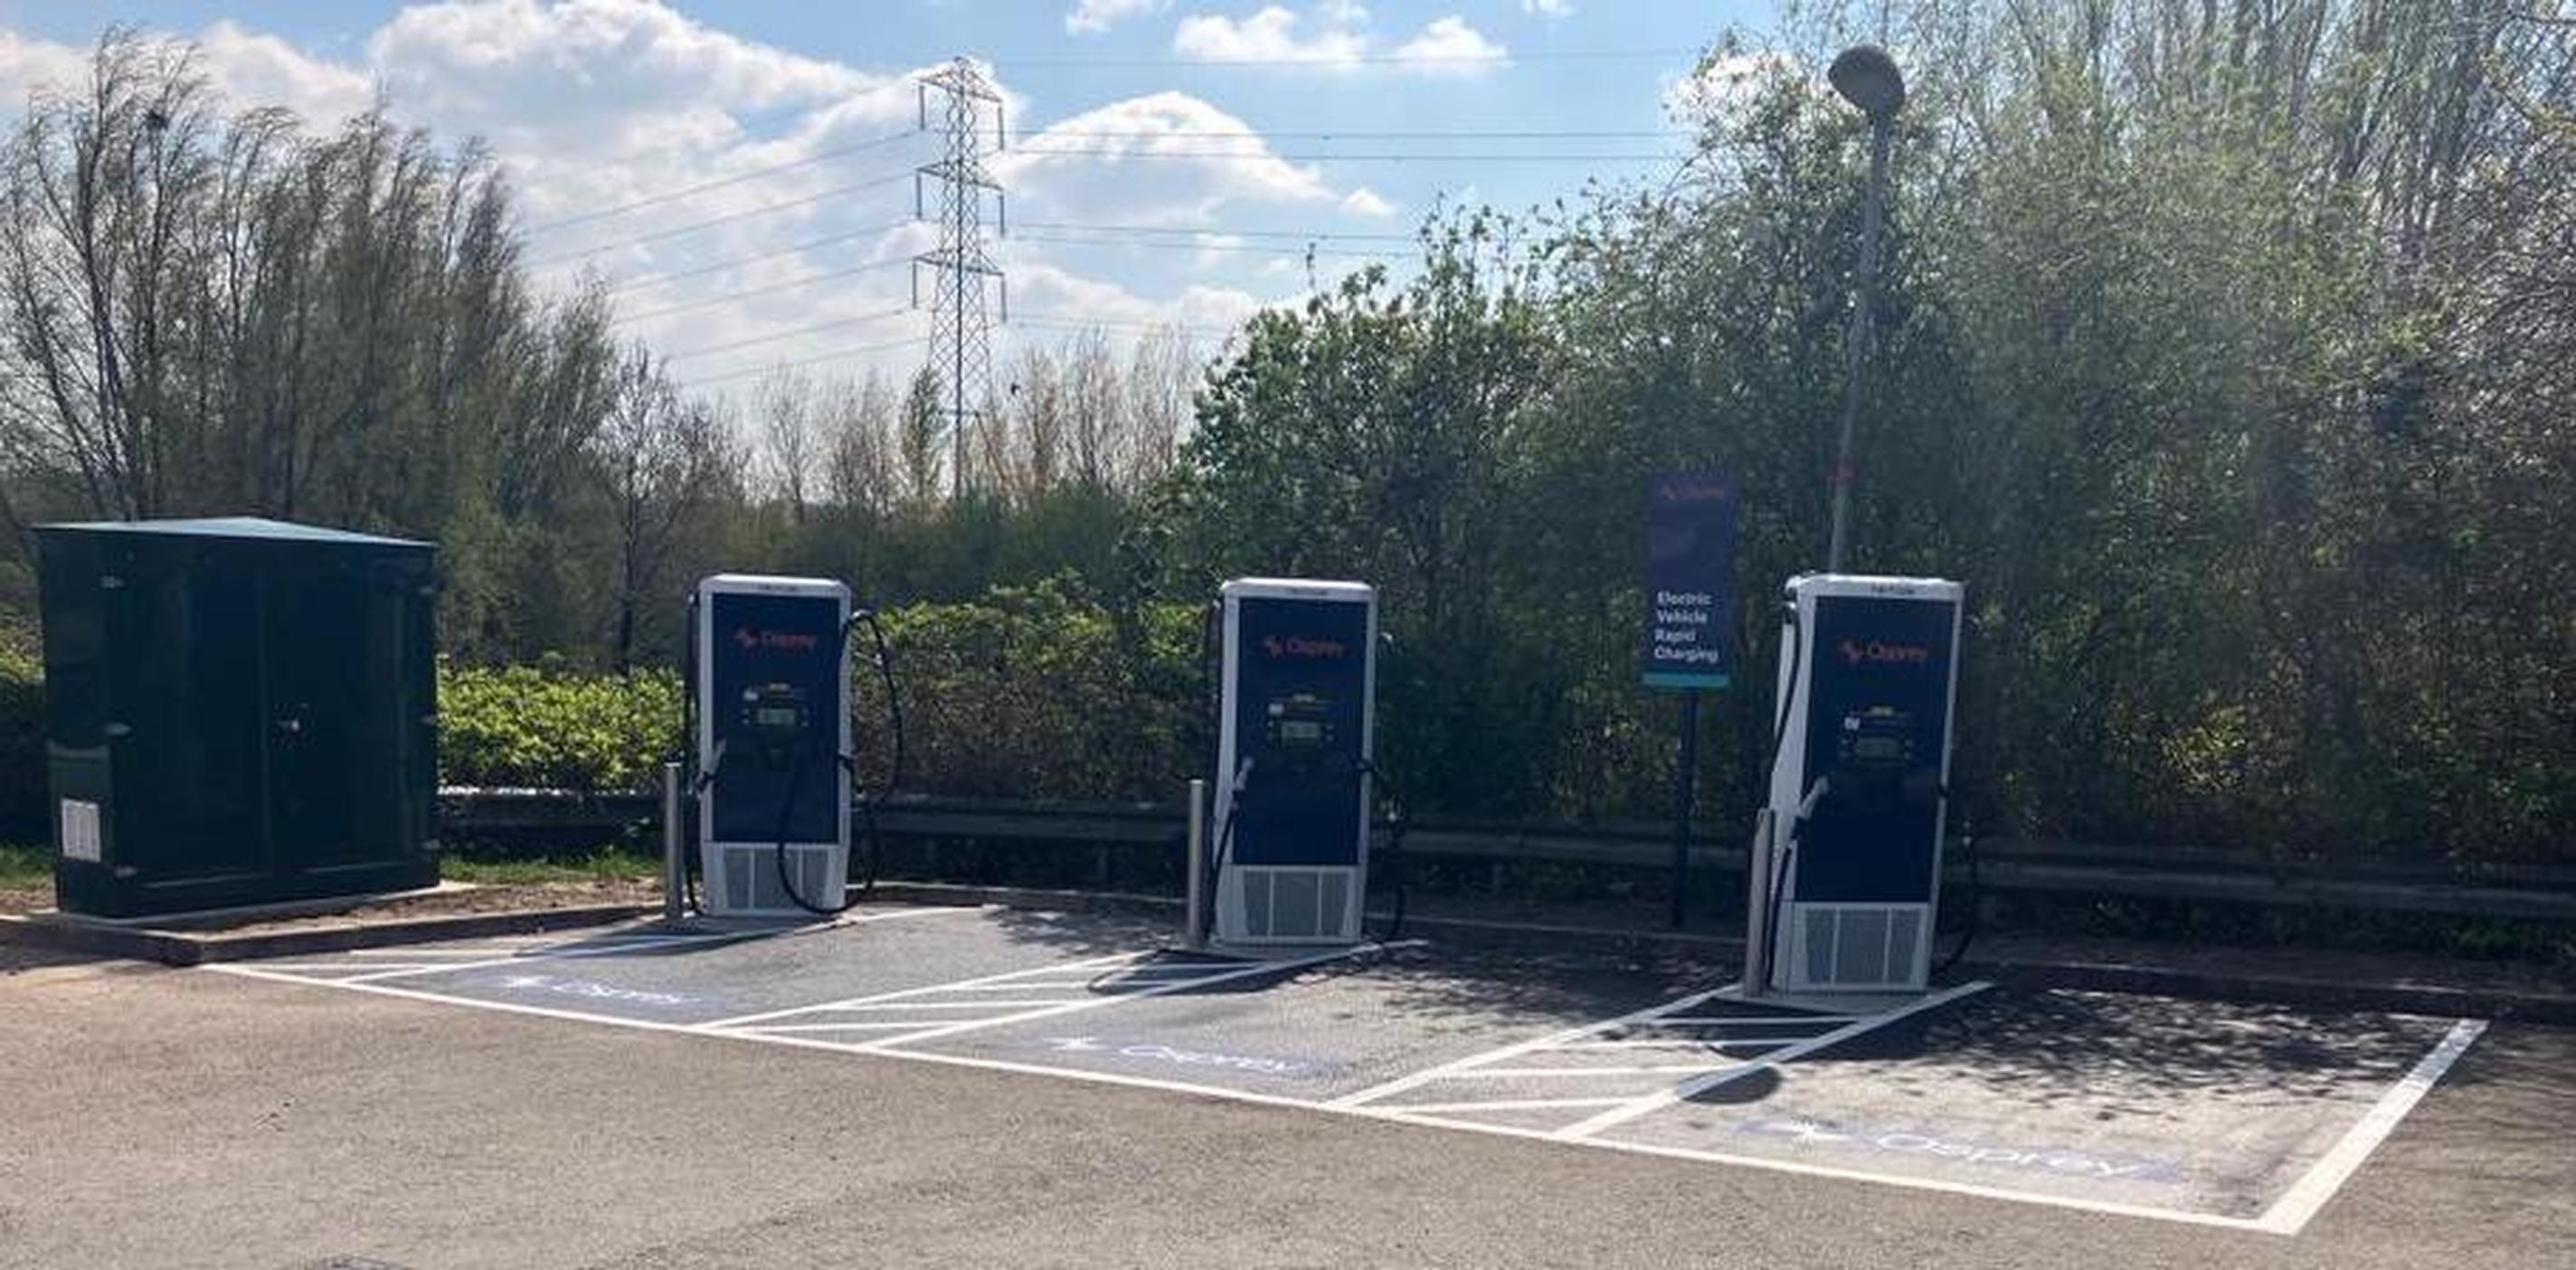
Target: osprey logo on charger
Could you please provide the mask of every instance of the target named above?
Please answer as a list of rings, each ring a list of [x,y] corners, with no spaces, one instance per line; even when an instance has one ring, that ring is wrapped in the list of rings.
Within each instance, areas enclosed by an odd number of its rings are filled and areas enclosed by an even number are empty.
[[[1864,664],[1883,665],[1923,666],[1933,663],[1933,649],[1922,645],[1888,643],[1872,639],[1865,643],[1847,638],[1839,643],[1837,650],[1847,665],[1856,667]]]
[[[765,650],[796,652],[810,652],[820,646],[820,636],[809,632],[784,632],[738,627],[732,636],[733,641],[746,652]]]
[[[1271,658],[1324,659],[1339,658],[1347,654],[1349,646],[1338,640],[1292,636],[1264,636],[1261,642],[1266,654]]]

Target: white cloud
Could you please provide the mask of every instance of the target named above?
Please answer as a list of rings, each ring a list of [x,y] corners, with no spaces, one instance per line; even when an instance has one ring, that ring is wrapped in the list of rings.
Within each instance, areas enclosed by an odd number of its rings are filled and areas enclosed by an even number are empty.
[[[374,89],[368,75],[356,69],[311,56],[280,38],[251,32],[228,20],[218,20],[199,37],[200,61],[212,88],[228,101],[244,104],[283,106],[322,128],[364,111],[374,102]]]
[[[590,153],[636,154],[681,143],[726,141],[742,135],[741,117],[749,112],[816,107],[873,94],[882,101],[873,114],[887,121],[910,117],[911,93],[900,81],[745,40],[703,25],[650,0],[478,0],[452,0],[403,10],[367,42],[369,60],[406,111],[461,124],[498,141],[514,138],[569,142]]]
[[[89,58],[84,51],[0,29],[0,110],[13,109],[39,89],[63,90],[86,80]]]
[[[1452,15],[1436,19],[1396,50],[1397,56],[1418,61],[1426,73],[1477,74],[1507,63],[1508,51],[1504,46],[1477,31],[1462,18]]]
[[[1354,188],[1342,198],[1340,205],[1343,211],[1356,215],[1374,218],[1385,218],[1393,215],[1396,209],[1392,203],[1365,186]]]
[[[353,43],[298,43],[229,19],[195,32],[197,64],[228,110],[282,103],[325,130],[383,97],[401,125],[424,127],[448,147],[481,135],[505,167],[527,238],[524,255],[540,287],[561,288],[590,272],[613,287],[621,337],[648,340],[683,382],[714,379],[716,391],[752,384],[731,374],[818,357],[817,374],[880,368],[900,376],[918,363],[925,316],[908,313],[911,256],[936,242],[936,227],[914,221],[912,168],[936,155],[937,137],[913,133],[916,71],[851,65],[753,41],[647,0],[442,0],[399,11]],[[1110,103],[1022,135],[987,162],[1009,189],[1010,220],[1203,227],[1288,208],[1281,220],[1391,216],[1395,206],[1372,190],[1331,181],[1320,168],[1284,158],[1244,120],[1185,93],[1158,93]],[[1264,251],[1115,250],[1036,241],[1034,234],[995,245],[1009,269],[1012,311],[1075,313],[1128,324],[1228,325],[1303,282]],[[0,31],[0,117],[36,83],[84,81],[89,51]],[[1327,2],[1302,17],[1377,48],[1358,5]],[[1051,341],[1064,332],[1033,327],[1008,338]],[[1017,120],[1021,99],[985,66]]]
[[[1183,57],[1210,62],[1302,64],[1346,71],[1390,56],[1398,67],[1425,74],[1475,74],[1507,63],[1508,50],[1455,14],[1433,20],[1405,41],[1390,48],[1371,27],[1368,9],[1350,0],[1323,0],[1302,14],[1273,3],[1239,19],[1215,13],[1185,16],[1175,30],[1172,49]]]
[[[1087,277],[1043,260],[1025,259],[1012,264],[1014,313],[1049,316],[1038,320],[1070,319],[1136,326],[1170,321],[1193,326],[1231,326],[1265,306],[1261,298],[1237,289],[1199,285],[1184,286],[1170,301],[1148,300],[1115,283]]]
[[[1660,97],[1667,116],[1686,124],[1700,124],[1731,110],[1749,99],[1759,88],[1762,80],[1779,74],[1796,74],[1797,64],[1789,55],[1769,50],[1715,58],[1666,83]]]
[[[1170,0],[1078,0],[1073,9],[1068,12],[1064,20],[1065,29],[1072,34],[1096,34],[1105,32],[1121,20],[1168,8]]]
[[[1570,16],[1575,10],[1571,0],[1521,0],[1521,9],[1523,13],[1555,20]]]
[[[1368,42],[1344,9],[1328,13],[1319,8],[1311,21],[1274,4],[1240,20],[1218,15],[1195,15],[1184,18],[1174,32],[1173,51],[1186,57],[1219,62],[1312,62],[1328,65],[1353,63],[1366,52]]]
[[[1027,138],[996,161],[995,169],[1023,198],[1063,210],[1094,212],[1113,206],[1150,222],[1182,224],[1203,220],[1225,205],[1252,202],[1335,204],[1347,197],[1331,189],[1316,168],[1283,160],[1245,121],[1191,95],[1168,91],[1119,101],[1057,122]]]
[[[218,20],[196,37],[192,66],[225,110],[275,106],[292,110],[317,129],[327,130],[369,107],[375,98],[372,83],[365,71],[309,55],[283,39],[250,31],[229,20]],[[35,91],[77,91],[88,82],[92,51],[0,30],[0,112],[17,106]]]

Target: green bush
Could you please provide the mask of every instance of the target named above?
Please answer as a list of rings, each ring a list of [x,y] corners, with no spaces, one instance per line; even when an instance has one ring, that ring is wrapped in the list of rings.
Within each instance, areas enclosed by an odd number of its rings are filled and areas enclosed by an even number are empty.
[[[997,588],[979,603],[917,605],[889,612],[887,622],[907,729],[906,789],[959,795],[1081,799],[1170,799],[1203,763],[1207,741],[1200,656],[1200,609],[1187,605],[1110,606],[1061,580],[1029,588]],[[860,682],[862,726],[872,735],[881,717],[881,687],[870,677]],[[884,747],[862,736],[871,781],[883,779]]]
[[[659,761],[679,748],[683,727],[683,694],[676,674],[643,670],[626,676],[578,672],[553,666],[465,667],[441,663],[439,679],[441,725],[440,776],[442,784],[494,787],[539,787],[602,791],[650,789]]]
[[[44,681],[41,658],[21,648],[0,643],[0,838],[26,842],[50,841]]]
[[[1163,799],[1202,765],[1207,741],[1200,656],[1200,609],[1183,604],[1116,609],[1064,582],[1002,589],[975,603],[913,605],[884,616],[906,723],[906,790],[1001,797],[1088,799]],[[683,725],[682,686],[668,671],[609,676],[552,665],[487,668],[441,666],[441,777],[443,784],[613,790],[648,789],[661,758],[679,748]],[[869,644],[862,643],[853,659],[858,752],[870,785],[882,788],[892,762],[883,692]]]

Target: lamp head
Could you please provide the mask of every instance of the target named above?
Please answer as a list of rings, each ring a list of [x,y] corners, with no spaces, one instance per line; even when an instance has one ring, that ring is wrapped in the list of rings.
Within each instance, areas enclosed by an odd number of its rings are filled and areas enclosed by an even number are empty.
[[[1902,107],[1906,95],[1902,76],[1891,56],[1874,45],[1859,45],[1845,50],[1835,58],[1828,70],[1828,80],[1836,91],[1876,123],[1883,123]]]

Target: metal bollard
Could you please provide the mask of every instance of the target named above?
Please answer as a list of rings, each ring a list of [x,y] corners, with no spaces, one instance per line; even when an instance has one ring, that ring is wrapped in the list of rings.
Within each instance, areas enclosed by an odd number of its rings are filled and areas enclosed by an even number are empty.
[[[1739,992],[1744,999],[1760,999],[1769,992],[1773,943],[1770,929],[1773,850],[1774,812],[1766,807],[1758,815],[1757,826],[1747,852],[1747,887],[1748,901],[1744,966]]]
[[[663,764],[662,802],[664,914],[665,920],[677,920],[682,917],[686,886],[683,825],[683,765],[674,761]]]
[[[1206,841],[1206,782],[1203,778],[1189,781],[1186,860],[1187,878],[1186,889],[1184,947],[1192,951],[1204,950],[1208,899],[1205,890],[1208,845]]]

